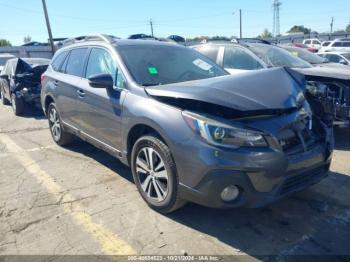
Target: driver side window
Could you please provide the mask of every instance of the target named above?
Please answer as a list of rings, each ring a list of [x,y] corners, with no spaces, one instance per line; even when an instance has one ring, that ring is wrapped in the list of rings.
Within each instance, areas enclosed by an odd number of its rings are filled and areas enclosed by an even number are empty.
[[[113,59],[109,52],[101,48],[93,48],[90,54],[87,66],[86,73],[86,78],[87,78],[93,75],[100,74],[109,74],[113,77],[114,83],[115,86],[119,88],[125,88],[125,82],[124,77],[120,71],[119,69],[118,71],[117,65]]]

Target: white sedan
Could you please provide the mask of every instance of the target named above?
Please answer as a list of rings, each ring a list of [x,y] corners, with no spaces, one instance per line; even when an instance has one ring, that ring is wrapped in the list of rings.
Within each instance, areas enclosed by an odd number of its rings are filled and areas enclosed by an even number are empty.
[[[345,65],[350,66],[350,52],[326,52],[324,53],[319,53],[318,55],[329,60],[329,62],[342,64]]]

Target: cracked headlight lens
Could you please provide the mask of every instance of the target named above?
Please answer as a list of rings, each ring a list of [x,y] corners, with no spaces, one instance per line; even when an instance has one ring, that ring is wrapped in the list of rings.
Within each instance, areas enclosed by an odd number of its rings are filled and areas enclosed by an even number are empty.
[[[268,147],[267,143],[264,137],[261,133],[251,130],[249,130],[225,124],[213,119],[208,118],[204,116],[190,112],[185,111],[183,114],[184,119],[191,129],[205,139],[208,143],[219,146],[223,146],[235,148],[242,147]]]

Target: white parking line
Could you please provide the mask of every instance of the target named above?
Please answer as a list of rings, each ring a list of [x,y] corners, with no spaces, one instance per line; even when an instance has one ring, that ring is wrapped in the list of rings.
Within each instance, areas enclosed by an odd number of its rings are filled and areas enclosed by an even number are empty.
[[[128,255],[136,253],[134,249],[117,235],[106,228],[103,225],[93,222],[92,217],[85,212],[84,207],[77,203],[72,195],[66,193],[65,198],[65,202],[75,202],[74,211],[71,210],[69,205],[61,205],[65,213],[70,215],[76,225],[80,226],[85,231],[91,235],[95,241],[99,243],[104,254],[109,255]],[[24,150],[13,141],[8,135],[0,134],[0,142],[4,144],[10,153],[13,153],[13,157],[25,168],[27,172],[31,174],[52,196],[58,200],[61,193],[65,191],[60,185],[55,182],[51,176],[47,173],[29,156],[28,151]],[[39,148],[33,151],[40,150]]]

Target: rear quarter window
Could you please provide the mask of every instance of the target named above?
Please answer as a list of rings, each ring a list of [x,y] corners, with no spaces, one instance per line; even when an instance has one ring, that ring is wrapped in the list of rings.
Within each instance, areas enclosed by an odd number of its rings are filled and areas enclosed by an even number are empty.
[[[64,60],[68,52],[69,51],[65,51],[61,53],[56,56],[53,60],[51,64],[51,67],[54,69],[52,70],[58,71]]]

